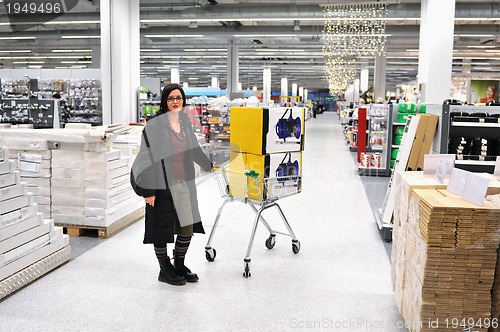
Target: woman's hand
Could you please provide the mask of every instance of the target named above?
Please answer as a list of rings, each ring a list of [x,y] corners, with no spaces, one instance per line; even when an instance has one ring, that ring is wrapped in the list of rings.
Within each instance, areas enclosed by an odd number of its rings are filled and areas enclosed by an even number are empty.
[[[154,207],[155,201],[156,196],[148,196],[150,197],[146,197],[145,200],[146,204],[148,204],[152,207]]]

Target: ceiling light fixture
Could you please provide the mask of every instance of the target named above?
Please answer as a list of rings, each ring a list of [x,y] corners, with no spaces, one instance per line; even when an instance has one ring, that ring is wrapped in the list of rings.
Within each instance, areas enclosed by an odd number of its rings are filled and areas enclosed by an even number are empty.
[[[198,25],[196,21],[190,21],[189,25],[188,26],[188,27],[193,29],[198,28]]]
[[[162,35],[160,34],[158,35],[145,35],[145,37],[150,38],[200,38],[204,37],[204,35],[198,34],[186,35],[188,34],[178,34],[180,35],[172,34],[166,34]]]
[[[299,20],[295,20],[294,23],[293,31],[300,31],[301,29],[299,24]]]

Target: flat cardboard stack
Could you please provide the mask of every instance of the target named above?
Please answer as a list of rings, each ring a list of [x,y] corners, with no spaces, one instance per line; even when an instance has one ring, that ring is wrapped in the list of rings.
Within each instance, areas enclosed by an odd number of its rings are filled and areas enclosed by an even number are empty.
[[[50,255],[64,248],[68,249],[63,259],[58,261],[57,265],[41,266],[36,268],[35,274],[40,274],[40,270],[48,271],[69,259],[69,241],[68,236],[63,234],[63,228],[55,227],[52,219],[44,219],[43,213],[39,212],[37,203],[33,199],[33,195],[29,193],[27,184],[21,181],[20,172],[14,169],[14,162],[9,160],[9,152],[7,148],[0,146],[0,298],[2,298],[21,286],[25,285],[26,280],[32,278],[32,274],[23,277],[21,281],[13,282],[11,278],[16,279],[15,274]]]
[[[436,129],[439,118],[439,116],[431,114],[420,114],[416,116],[420,117],[420,118],[414,140],[412,145],[411,150],[408,161],[406,166],[406,170],[411,171],[422,170],[424,165],[424,158],[425,154],[429,154],[430,152]]]
[[[447,319],[473,319],[477,321],[491,318],[491,292],[496,264],[497,251],[500,240],[500,210],[486,201],[483,207],[478,207],[464,201],[445,190],[427,189],[413,189],[410,195],[408,215],[406,220],[399,218],[395,238],[397,251],[393,261],[393,272],[395,291],[402,315],[414,331],[449,331],[450,327],[443,324]],[[437,327],[426,326],[425,322],[441,320],[442,325]],[[487,328],[473,327],[477,331],[487,331]],[[415,322],[424,322],[420,328]]]
[[[451,326],[446,326],[446,320],[468,318],[476,321],[498,317],[498,313],[492,312],[492,289],[497,257],[497,251],[500,240],[500,204],[486,201],[482,208],[461,200],[458,196],[441,189],[444,185],[435,182],[427,176],[413,172],[401,172],[396,175],[395,183],[396,197],[391,263],[393,286],[398,307],[411,331],[449,331]],[[488,331],[487,327],[474,326],[473,330]],[[495,182],[489,191],[498,194]],[[440,324],[430,326],[430,322],[440,321]],[[493,302],[495,298],[494,289]]]
[[[492,317],[500,317],[500,248],[497,253],[497,261],[496,266],[495,279],[492,292]],[[498,326],[495,328],[490,329],[490,332],[500,332],[500,326]]]

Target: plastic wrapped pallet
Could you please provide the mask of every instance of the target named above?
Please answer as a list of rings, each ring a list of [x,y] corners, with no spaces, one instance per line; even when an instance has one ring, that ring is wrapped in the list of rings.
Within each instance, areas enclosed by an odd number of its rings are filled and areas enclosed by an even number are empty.
[[[36,138],[33,138],[33,131],[23,130],[6,131],[0,129],[0,137],[19,150],[31,148],[41,154],[37,157],[33,155],[19,163],[22,167],[21,179],[25,171],[48,176],[49,183],[41,183],[42,178],[27,178],[28,186],[38,187],[34,191],[36,201],[41,208],[47,206],[44,212],[48,211],[57,224],[106,227],[118,219],[126,217],[122,212],[132,208],[134,213],[142,208],[141,201],[133,192],[129,184],[130,169],[140,142],[140,132],[142,128],[136,130],[136,135],[119,135],[124,138],[120,144],[114,144],[122,148],[113,148],[113,142],[117,137],[116,133],[128,132],[128,126],[117,126],[82,128],[50,129],[37,132]],[[3,172],[12,170],[12,165],[4,164]],[[49,148],[50,156],[44,149]],[[44,159],[49,156],[48,164]],[[41,196],[50,192],[50,196]],[[3,167],[0,163],[0,173]]]
[[[54,227],[53,219],[44,219],[44,214],[38,211],[38,206],[34,199],[33,194],[28,192],[29,184],[22,182],[21,171],[10,170],[12,172],[0,175],[0,299],[32,280],[33,274],[22,272],[31,269],[39,270],[48,271],[69,259],[68,238],[60,227]],[[42,159],[40,155],[25,157],[21,161],[42,165]],[[64,257],[60,257],[57,263],[52,262],[48,257],[66,248]],[[8,160],[9,153],[6,148],[0,148],[0,158],[4,156],[2,162],[15,163]],[[33,264],[44,259],[52,265],[34,268]],[[37,165],[30,165],[33,169],[37,169]]]
[[[22,181],[27,183],[28,187],[28,191],[33,193],[33,199],[38,205],[39,212],[43,212],[45,217],[50,218],[51,214],[50,205],[51,207],[51,188],[50,184],[51,172],[51,150],[16,150],[10,149],[10,157],[16,166],[20,173]]]

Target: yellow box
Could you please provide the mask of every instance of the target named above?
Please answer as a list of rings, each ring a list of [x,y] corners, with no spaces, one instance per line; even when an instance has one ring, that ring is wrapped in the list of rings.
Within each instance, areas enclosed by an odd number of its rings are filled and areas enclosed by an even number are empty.
[[[230,159],[228,176],[229,184],[229,192],[231,196],[241,198],[247,198],[259,201],[280,197],[300,192],[301,188],[302,160],[302,151],[294,152],[278,153],[262,155],[258,155],[247,153],[230,152]],[[250,175],[246,175],[245,172],[250,172]]]
[[[230,107],[230,147],[232,151],[250,153],[258,155],[263,155],[283,152],[302,151],[304,148],[304,138],[305,112],[304,108],[296,107],[292,107],[288,108],[284,107],[262,108],[256,107]]]

